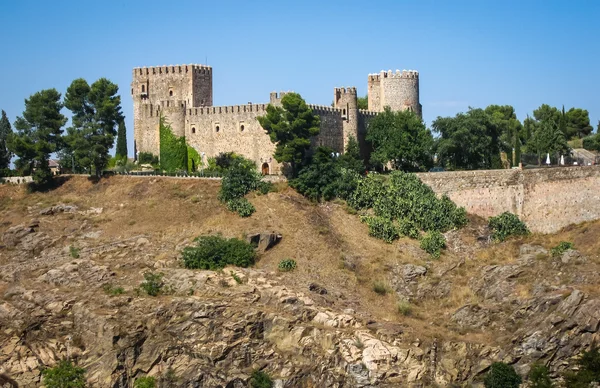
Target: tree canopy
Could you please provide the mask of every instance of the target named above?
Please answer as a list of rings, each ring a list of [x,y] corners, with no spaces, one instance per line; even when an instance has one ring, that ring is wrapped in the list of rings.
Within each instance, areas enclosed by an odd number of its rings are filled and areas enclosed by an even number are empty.
[[[465,113],[460,113],[453,117],[438,117],[432,124],[434,131],[439,134],[436,146],[439,160],[442,165],[452,169],[486,169],[502,167],[500,156],[501,146],[501,138],[503,127],[509,128],[516,127],[509,109],[503,108],[499,109],[492,106],[489,111],[477,108],[471,108]]]
[[[117,138],[116,150],[115,155],[119,158],[127,158],[128,151],[127,146],[126,127],[123,119],[119,121],[118,127]]]
[[[288,163],[290,167],[290,172],[286,175],[293,178],[297,176],[299,170],[306,161],[308,151],[311,145],[311,138],[319,134],[320,130],[320,117],[315,115],[298,93],[288,93],[281,99],[282,107],[269,104],[267,108],[267,114],[257,118],[262,127],[266,130],[270,137],[270,140],[277,146],[273,157],[280,163]]]
[[[411,171],[423,170],[433,164],[432,157],[433,138],[431,132],[427,129],[422,120],[411,111],[404,111],[394,112],[387,106],[384,111],[373,118],[369,123],[367,131],[366,140],[371,143],[373,150],[369,161],[375,165],[382,166],[390,162],[394,168]]]
[[[63,106],[61,102],[61,94],[55,89],[45,89],[34,94],[25,100],[25,109],[21,117],[17,117],[14,124],[16,131],[9,139],[9,149],[19,158],[15,164],[18,169],[27,174],[35,170],[32,177],[36,183],[43,186],[50,183],[52,176],[49,166],[49,156],[60,149],[62,129],[68,119],[59,112]]]
[[[102,171],[108,163],[110,150],[114,144],[114,139],[117,133],[116,126],[123,121],[120,103],[121,99],[118,94],[118,86],[105,78],[101,78],[89,86],[86,80],[81,78],[73,81],[67,90],[65,97],[65,107],[73,113],[71,127],[67,129],[67,134],[65,141],[73,151],[73,156],[77,159],[79,164],[90,168],[91,174],[92,166],[97,176],[101,175]]]
[[[363,96],[365,97],[358,97],[357,100],[357,105],[358,109],[367,110],[368,110],[368,96]]]

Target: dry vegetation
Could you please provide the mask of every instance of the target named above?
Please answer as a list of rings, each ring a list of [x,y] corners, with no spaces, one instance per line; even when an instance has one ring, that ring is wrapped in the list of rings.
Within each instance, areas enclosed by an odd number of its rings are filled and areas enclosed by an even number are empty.
[[[405,239],[390,245],[367,235],[367,226],[361,223],[357,215],[350,214],[343,203],[312,204],[285,185],[279,185],[278,191],[264,195],[251,194],[250,199],[257,211],[250,218],[241,218],[225,209],[216,198],[220,182],[213,180],[190,180],[161,178],[111,177],[95,183],[76,176],[49,193],[27,193],[24,187],[0,186],[0,233],[15,225],[27,222],[32,218],[30,209],[63,203],[77,205],[82,209],[103,208],[102,214],[93,217],[77,214],[66,214],[60,217],[38,217],[45,231],[50,229],[55,236],[64,236],[65,247],[74,221],[90,223],[102,231],[97,244],[145,234],[150,241],[169,247],[162,255],[175,255],[179,247],[190,243],[193,238],[203,234],[220,233],[227,237],[242,237],[251,232],[275,231],[284,235],[280,245],[261,256],[256,266],[291,287],[306,290],[310,283],[316,283],[328,289],[327,301],[342,309],[351,308],[364,318],[399,323],[405,332],[426,341],[432,338],[458,338],[491,343],[497,339],[493,333],[479,332],[472,333],[456,332],[448,322],[453,312],[462,305],[482,303],[469,286],[469,280],[482,265],[514,263],[522,243],[535,243],[549,249],[562,241],[570,241],[597,266],[600,249],[600,221],[570,227],[555,235],[534,235],[491,246],[477,239],[485,230],[485,220],[473,216],[469,225],[460,232],[454,232],[450,245],[439,261],[432,261],[421,251],[416,241]],[[400,313],[396,292],[376,293],[373,286],[376,281],[386,284],[390,271],[395,265],[408,263],[423,265],[430,269],[425,281],[435,286],[443,279],[452,281],[452,289],[447,297],[427,299],[411,306],[410,314]],[[531,297],[531,280],[540,275],[533,270],[520,277],[516,293],[524,299]],[[298,265],[294,272],[282,273],[277,270],[279,260],[292,257]],[[598,294],[597,286],[584,284],[580,287],[586,292]]]

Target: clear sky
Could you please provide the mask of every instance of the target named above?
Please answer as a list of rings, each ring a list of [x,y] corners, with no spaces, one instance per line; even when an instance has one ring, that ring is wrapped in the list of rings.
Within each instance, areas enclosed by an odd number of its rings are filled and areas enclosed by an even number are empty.
[[[490,104],[509,104],[514,106],[520,119],[544,103],[568,109],[573,106],[588,109],[595,129],[600,118],[600,1],[521,0],[517,1],[392,1],[274,1],[182,0],[140,1],[0,0],[0,108],[6,111],[11,122],[23,111],[25,98],[38,90],[55,87],[63,94],[73,79],[83,77],[90,83],[103,76],[120,85],[123,110],[127,118],[129,153],[133,150],[132,100],[129,93],[133,67],[207,62],[213,69],[214,105],[225,105],[268,102],[270,91],[293,90],[300,93],[309,103],[330,105],[335,86],[356,86],[360,95],[366,94],[367,74],[386,69],[414,69],[420,71],[420,94],[425,121],[428,125],[438,116],[453,115],[470,107],[484,107]]]

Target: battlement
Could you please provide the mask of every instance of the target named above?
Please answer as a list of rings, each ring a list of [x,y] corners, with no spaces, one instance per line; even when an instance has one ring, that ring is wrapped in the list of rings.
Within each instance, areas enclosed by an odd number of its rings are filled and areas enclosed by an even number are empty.
[[[359,109],[358,111],[360,115],[372,117],[376,116],[379,112],[372,111],[368,110]]]
[[[184,74],[188,73],[205,74],[212,74],[212,67],[204,65],[192,64],[187,65],[175,65],[151,67],[137,67],[133,69],[133,75],[134,79],[138,77],[149,76],[155,75],[159,76],[163,74]]]
[[[382,70],[380,73],[373,73],[368,75],[368,82],[379,82],[384,79],[388,78],[403,79],[419,79],[419,72],[415,70],[403,70],[401,71],[397,69],[395,73],[390,70],[386,71],[388,72]]]
[[[341,114],[342,113],[342,109],[329,106],[321,105],[307,104],[307,105],[313,112],[318,114],[321,113],[329,113],[336,112]]]
[[[334,91],[335,95],[346,94],[355,95],[357,94],[356,87],[349,87],[343,88],[345,87],[338,87],[340,88],[335,88]]]
[[[244,104],[246,105],[223,106],[204,107],[190,108],[186,109],[186,115],[194,116],[203,115],[230,113],[257,112],[266,112],[267,104]]]

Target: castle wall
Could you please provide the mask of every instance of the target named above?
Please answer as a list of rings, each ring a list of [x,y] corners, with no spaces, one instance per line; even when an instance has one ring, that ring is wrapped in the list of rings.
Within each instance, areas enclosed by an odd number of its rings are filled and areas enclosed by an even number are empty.
[[[382,71],[378,74],[369,75],[368,82],[369,110],[382,112],[387,105],[394,111],[411,110],[421,117],[422,115],[422,107],[419,101],[419,77],[418,72],[405,70],[401,72],[398,69],[394,74],[391,70],[387,72]]]
[[[600,207],[596,205],[600,202],[600,169],[596,167],[579,167],[545,168],[526,170],[497,170],[427,173],[417,174],[421,180],[439,194],[446,194],[460,206],[464,206],[467,211],[487,218],[507,211],[517,214],[533,232],[553,233],[570,224],[600,219]]]

